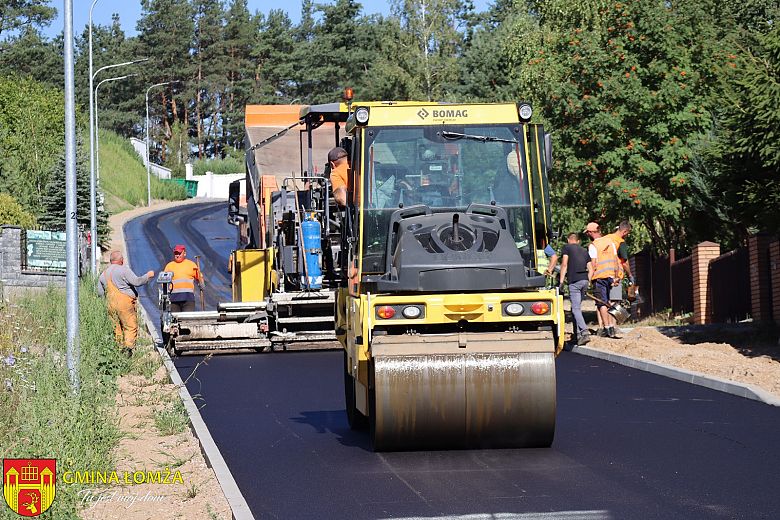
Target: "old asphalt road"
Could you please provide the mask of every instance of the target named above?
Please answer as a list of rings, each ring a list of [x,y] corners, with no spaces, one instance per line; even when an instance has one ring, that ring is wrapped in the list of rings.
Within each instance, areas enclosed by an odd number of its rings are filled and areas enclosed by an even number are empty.
[[[286,519],[309,518],[563,518],[568,519],[777,518],[780,502],[776,481],[780,464],[777,435],[780,430],[780,409],[764,404],[567,352],[558,359],[558,422],[555,440],[551,449],[375,453],[369,452],[367,434],[349,430],[343,406],[341,352],[320,351],[270,354],[219,355],[199,367],[188,385],[214,438],[255,516]],[[173,243],[187,243],[189,255],[202,254],[211,293],[207,301],[211,305],[229,295],[225,265],[228,252],[235,244],[235,230],[226,224],[224,202],[176,208],[137,218],[125,227],[129,253],[135,271],[159,270]],[[181,376],[186,380],[202,357],[185,355],[175,361]],[[154,310],[154,290],[143,296],[146,308]]]

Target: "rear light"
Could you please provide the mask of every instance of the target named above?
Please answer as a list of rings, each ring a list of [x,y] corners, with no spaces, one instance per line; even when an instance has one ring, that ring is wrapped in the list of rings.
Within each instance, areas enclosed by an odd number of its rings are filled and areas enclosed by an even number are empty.
[[[505,310],[506,314],[510,316],[518,316],[522,314],[524,310],[523,304],[517,303],[510,303],[506,305]]]
[[[536,302],[531,305],[531,309],[534,314],[541,315],[549,313],[550,307],[547,302]]]
[[[415,319],[420,317],[422,313],[420,307],[411,305],[413,306],[407,306],[403,308],[402,313],[403,316],[408,319]]]
[[[377,308],[376,313],[379,318],[384,319],[388,319],[393,318],[395,314],[395,310],[390,306],[381,306]]]

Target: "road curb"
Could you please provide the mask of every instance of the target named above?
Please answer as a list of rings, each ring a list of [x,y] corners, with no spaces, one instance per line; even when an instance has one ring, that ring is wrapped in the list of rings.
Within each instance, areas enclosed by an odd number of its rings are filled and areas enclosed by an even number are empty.
[[[752,385],[735,382],[671,366],[582,346],[574,346],[569,350],[574,353],[612,362],[636,369],[652,373],[673,379],[701,386],[741,397],[758,401],[774,406],[780,406],[780,399],[769,393]]]
[[[187,411],[192,429],[200,444],[201,450],[207,463],[212,469],[232,511],[232,519],[237,520],[254,520],[254,517],[234,478],[213,439],[198,409],[167,351],[163,348],[156,346],[161,344],[161,340],[143,305],[139,305],[140,310],[147,329],[155,342],[155,347],[163,362],[173,383],[179,390],[179,395]]]
[[[254,517],[233,476],[226,464],[186,386],[182,380],[173,362],[165,349],[157,346],[162,344],[162,339],[143,305],[139,303],[138,307],[147,329],[164,364],[172,382],[179,390],[179,395],[187,412],[192,430],[200,445],[202,453],[207,463],[212,469],[231,509],[233,520],[254,520]],[[122,223],[123,251],[128,267],[131,267],[124,241],[124,228],[129,221],[144,215],[140,214]],[[161,211],[170,208],[159,208],[149,212]]]

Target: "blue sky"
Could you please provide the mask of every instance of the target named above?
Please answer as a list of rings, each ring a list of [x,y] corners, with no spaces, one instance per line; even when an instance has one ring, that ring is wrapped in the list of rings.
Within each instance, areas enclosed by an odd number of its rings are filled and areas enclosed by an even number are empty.
[[[119,14],[121,23],[126,35],[131,36],[135,34],[136,23],[141,13],[141,0],[98,0],[93,11],[93,23],[103,25],[111,24],[111,17],[114,12]],[[266,13],[272,8],[284,8],[289,14],[291,19],[296,23],[300,18],[301,0],[286,0],[283,7],[278,3],[265,0],[247,0],[250,11],[260,11]],[[73,0],[74,26],[74,32],[79,35],[88,22],[89,10],[92,0]],[[372,14],[376,13],[389,14],[389,2],[385,0],[361,0],[364,14]],[[53,37],[64,29],[61,15],[63,8],[63,0],[53,0],[50,4],[57,8],[59,16],[50,26],[43,31],[46,36]],[[488,0],[474,0],[475,7],[479,10],[484,10],[492,2]],[[327,0],[315,1],[315,3],[328,3]]]

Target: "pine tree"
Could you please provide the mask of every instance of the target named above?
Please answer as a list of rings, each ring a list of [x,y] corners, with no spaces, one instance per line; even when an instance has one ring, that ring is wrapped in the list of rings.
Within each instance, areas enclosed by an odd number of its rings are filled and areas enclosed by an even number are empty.
[[[258,18],[259,31],[251,51],[251,57],[254,66],[255,102],[264,103],[288,103],[298,96],[297,83],[301,82],[303,77],[309,76],[309,71],[301,70],[305,55],[312,44],[295,30],[289,16],[282,10],[271,10],[266,17],[261,14]]]
[[[248,12],[246,0],[232,0],[227,10],[222,49],[226,68],[225,72],[227,83],[227,97],[224,109],[222,126],[227,135],[225,144],[235,149],[243,148],[244,140],[244,106],[254,100],[253,64],[251,60],[251,54],[255,35],[259,32],[257,19]]]
[[[66,213],[66,159],[64,149],[57,162],[51,171],[42,202],[43,211],[37,222],[44,228],[54,230],[64,230]],[[76,204],[77,222],[80,228],[88,230],[90,227],[90,174],[87,160],[88,156],[87,148],[83,147],[83,140],[80,135],[77,140],[76,183]],[[97,221],[98,243],[104,243],[109,234],[108,216],[104,209],[98,204],[96,216]],[[101,195],[98,193],[98,201]]]
[[[220,131],[226,86],[225,61],[222,47],[224,16],[221,2],[217,0],[194,0],[193,7],[195,15],[194,36],[192,47],[193,74],[187,94],[192,99],[194,113],[191,118],[193,124],[198,147],[198,157],[202,158],[205,152],[212,157],[219,152],[221,136]]]
[[[165,162],[166,144],[171,135],[171,125],[176,121],[185,122],[187,118],[187,108],[193,99],[186,95],[187,82],[194,76],[191,54],[194,37],[194,13],[192,5],[186,0],[142,0],[142,14],[137,26],[139,32],[138,41],[140,47],[151,60],[144,65],[144,84],[149,85],[160,82],[171,81],[183,82],[159,88],[150,93],[150,114],[161,121],[161,125],[152,125],[152,141],[155,141],[154,130],[162,127],[163,134],[159,139],[164,145],[159,148],[161,156],[156,161]],[[151,148],[150,153],[154,154],[155,150]]]

